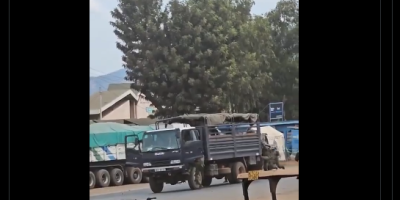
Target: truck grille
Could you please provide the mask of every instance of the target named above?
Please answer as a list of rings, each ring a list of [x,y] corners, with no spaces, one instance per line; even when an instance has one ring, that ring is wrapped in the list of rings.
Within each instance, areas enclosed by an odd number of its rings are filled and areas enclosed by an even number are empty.
[[[155,166],[155,167],[160,166],[166,166],[170,165],[171,161],[172,160],[159,160],[157,161],[152,161],[151,163],[152,167]]]

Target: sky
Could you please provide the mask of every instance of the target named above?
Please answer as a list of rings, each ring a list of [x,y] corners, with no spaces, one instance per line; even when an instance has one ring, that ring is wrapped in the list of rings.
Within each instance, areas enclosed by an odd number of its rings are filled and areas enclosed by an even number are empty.
[[[114,9],[117,6],[118,2],[117,0],[90,0],[90,76],[97,76],[113,72],[122,68],[122,59],[121,61],[122,53],[116,48],[116,44],[117,38],[113,32],[113,28],[109,22],[113,20],[111,16],[110,11]],[[255,0],[255,4],[252,9],[252,14],[263,14],[275,8],[276,4],[279,0]],[[163,1],[167,3],[167,0]]]

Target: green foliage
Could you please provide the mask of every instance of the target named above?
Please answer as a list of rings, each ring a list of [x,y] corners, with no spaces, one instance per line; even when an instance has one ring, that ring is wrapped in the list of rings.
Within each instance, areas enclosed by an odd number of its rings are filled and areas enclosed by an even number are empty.
[[[168,116],[187,113],[194,113],[197,108],[199,112],[234,112],[261,111],[269,102],[285,100],[285,109],[290,118],[297,117],[298,105],[298,1],[290,0],[283,0],[278,3],[276,9],[262,16],[251,16],[250,11],[254,4],[253,0],[170,0],[166,7],[162,9],[162,0],[119,0],[118,7],[111,12],[115,21],[110,24],[115,28],[114,32],[119,39],[117,46],[123,53],[124,66],[128,73],[127,80],[135,81],[132,87],[145,95],[157,108],[156,116]]]
[[[273,64],[272,71],[274,83],[274,86],[272,91],[274,100],[281,100],[285,102],[286,118],[298,119],[298,93],[299,83],[298,81],[299,71],[299,7],[298,0],[280,0],[277,4],[276,8],[266,15],[271,26],[273,42],[274,44],[273,50],[277,58]]]

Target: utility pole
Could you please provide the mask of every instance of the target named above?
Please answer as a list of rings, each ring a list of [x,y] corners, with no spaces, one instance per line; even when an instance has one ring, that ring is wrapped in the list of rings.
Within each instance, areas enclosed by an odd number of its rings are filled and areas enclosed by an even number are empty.
[[[102,100],[102,91],[100,86],[99,89],[99,106],[100,104],[99,112],[100,120],[102,120],[102,103],[103,105]]]

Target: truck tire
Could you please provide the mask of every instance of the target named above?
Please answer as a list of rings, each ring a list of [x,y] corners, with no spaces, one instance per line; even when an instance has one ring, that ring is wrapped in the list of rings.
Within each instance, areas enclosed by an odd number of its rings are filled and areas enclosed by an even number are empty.
[[[163,182],[157,182],[152,176],[150,179],[149,177],[149,182],[150,188],[153,192],[154,193],[158,193],[162,192],[164,184]]]
[[[113,168],[110,172],[110,184],[114,186],[118,186],[123,185],[124,181],[124,175],[121,169],[117,168]]]
[[[93,189],[94,188],[96,184],[96,180],[95,175],[91,170],[90,172],[90,189]]]
[[[128,184],[137,184],[141,182],[142,178],[142,173],[140,169],[138,168],[132,167],[128,167],[126,168],[127,174],[127,178],[126,176],[127,180],[126,178]]]
[[[110,184],[110,175],[108,171],[104,169],[101,169],[97,171],[95,175],[96,177],[96,185],[99,187],[108,187]]]
[[[149,177],[142,176],[142,180],[141,183],[149,183]]]
[[[195,179],[196,167],[192,166],[189,171],[188,184],[190,188],[190,189],[194,190],[202,188],[201,187],[201,185],[197,183],[197,181]],[[202,177],[202,174],[201,175]]]
[[[209,187],[211,185],[213,177],[209,176],[204,176],[203,180],[202,181],[202,185],[205,187]]]
[[[237,176],[241,173],[245,173],[246,171],[246,169],[243,163],[241,162],[236,162],[232,165],[231,166],[231,173],[228,178],[229,183],[233,184],[236,183],[240,183],[241,181],[241,179],[238,179]]]

